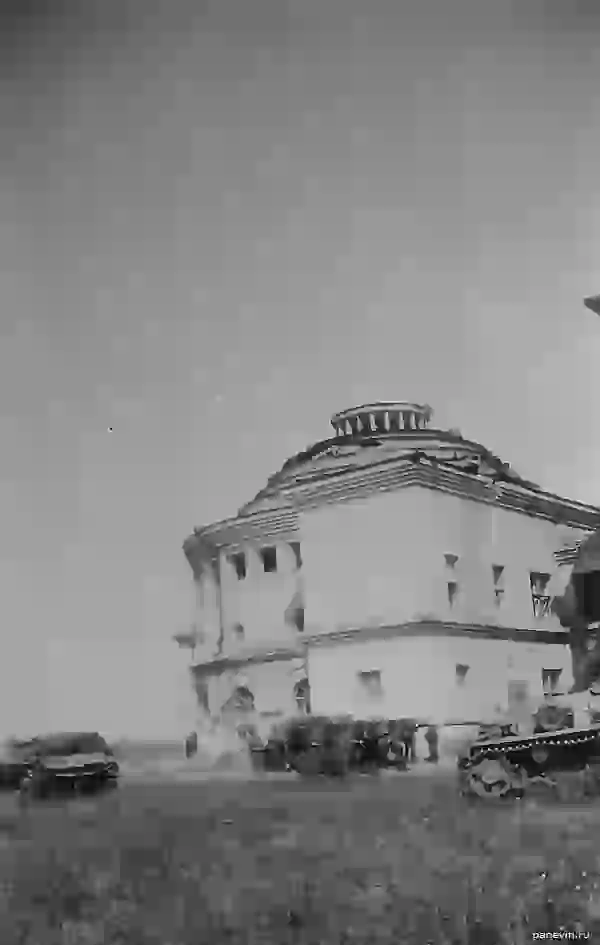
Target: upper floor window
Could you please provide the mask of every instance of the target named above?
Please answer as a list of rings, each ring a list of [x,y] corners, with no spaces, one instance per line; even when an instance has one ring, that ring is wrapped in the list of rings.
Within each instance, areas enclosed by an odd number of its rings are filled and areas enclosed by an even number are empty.
[[[548,615],[550,607],[550,596],[547,592],[547,588],[550,580],[550,574],[542,572],[530,572],[530,583],[533,611],[534,617],[541,618]]]
[[[247,573],[246,562],[246,557],[244,552],[236,552],[228,555],[228,559],[231,565],[234,567],[238,580],[242,580],[245,579]]]
[[[290,545],[295,556],[297,569],[301,569],[302,565],[301,547],[299,542],[291,542]]]
[[[493,579],[495,603],[496,607],[500,607],[504,596],[504,565],[492,564],[492,575]]]
[[[261,549],[261,556],[263,563],[264,572],[268,573],[277,571],[277,553],[275,547],[272,546]]]
[[[448,601],[451,608],[454,606],[458,593],[458,583],[453,581],[447,583],[447,587]]]
[[[469,668],[468,664],[463,664],[457,663],[455,669],[455,674],[456,682],[458,686],[463,686],[465,682]]]

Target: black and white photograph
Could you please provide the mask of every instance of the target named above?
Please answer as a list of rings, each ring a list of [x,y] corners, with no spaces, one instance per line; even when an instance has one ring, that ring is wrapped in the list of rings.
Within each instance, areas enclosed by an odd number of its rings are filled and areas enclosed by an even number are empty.
[[[600,0],[0,0],[0,945],[522,945],[541,940],[600,940]]]

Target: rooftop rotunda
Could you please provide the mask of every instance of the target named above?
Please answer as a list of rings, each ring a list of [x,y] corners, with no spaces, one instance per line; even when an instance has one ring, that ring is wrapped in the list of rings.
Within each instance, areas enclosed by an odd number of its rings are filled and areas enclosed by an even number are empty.
[[[427,428],[432,416],[432,409],[427,405],[421,405],[400,401],[383,401],[350,408],[335,414],[331,419],[331,424],[337,436],[343,436],[357,434],[361,435],[394,433],[412,430],[422,430]]]

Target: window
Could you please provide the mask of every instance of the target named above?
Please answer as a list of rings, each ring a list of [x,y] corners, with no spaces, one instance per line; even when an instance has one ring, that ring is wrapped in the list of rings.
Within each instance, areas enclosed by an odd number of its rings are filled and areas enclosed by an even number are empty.
[[[495,607],[500,608],[504,595],[503,577],[504,571],[504,565],[492,564],[492,572],[494,588]]]
[[[465,682],[469,667],[468,665],[458,663],[455,668],[456,684],[459,686],[463,686]]]
[[[277,571],[277,556],[275,547],[262,548],[260,553],[263,563],[264,572],[269,573]]]
[[[293,617],[293,623],[296,628],[299,632],[303,632],[305,627],[305,612],[303,607],[298,607],[295,611]]]
[[[228,559],[231,565],[234,567],[238,580],[242,580],[245,579],[247,573],[246,566],[246,557],[244,552],[238,552],[228,555]]]
[[[532,594],[540,595],[545,595],[550,578],[550,574],[541,572],[530,572],[530,583]]]
[[[459,559],[457,555],[448,553],[444,555],[446,566],[453,571]]]
[[[554,693],[558,691],[559,681],[562,671],[561,669],[542,669],[542,684],[544,693]]]
[[[299,542],[291,542],[290,545],[295,556],[297,569],[300,569],[302,566],[301,547]]]
[[[382,694],[381,670],[372,670],[370,671],[361,671],[358,675],[360,685],[363,692],[366,695],[370,698],[379,698]]]
[[[243,641],[245,637],[245,629],[242,623],[236,623],[234,626],[234,634],[237,640]]]
[[[550,578],[550,574],[541,572],[530,572],[530,583],[534,618],[539,619],[547,616],[550,608],[550,596],[546,592]]]
[[[458,592],[458,584],[455,582],[448,582],[447,586],[448,600],[450,607],[452,608],[455,602]]]

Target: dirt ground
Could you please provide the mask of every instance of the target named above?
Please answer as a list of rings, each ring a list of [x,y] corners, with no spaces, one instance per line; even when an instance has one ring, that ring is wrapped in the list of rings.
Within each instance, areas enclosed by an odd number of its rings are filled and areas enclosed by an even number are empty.
[[[245,942],[301,945],[349,943],[462,943],[491,945],[531,943],[533,932],[578,931],[600,938],[600,802],[570,804],[546,798],[535,802],[469,803],[459,797],[453,772],[353,778],[338,783],[325,780],[213,778],[195,782],[126,780],[116,793],[81,801],[43,802],[21,811],[12,795],[0,798],[0,943],[7,945],[216,945]]]

